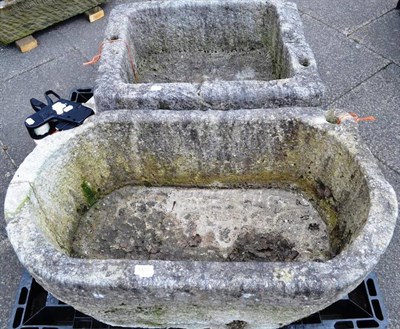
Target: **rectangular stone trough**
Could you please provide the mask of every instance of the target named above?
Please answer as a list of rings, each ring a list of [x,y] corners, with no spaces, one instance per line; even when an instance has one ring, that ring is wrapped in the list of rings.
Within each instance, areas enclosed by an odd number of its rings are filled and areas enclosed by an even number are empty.
[[[394,191],[385,180],[370,152],[360,143],[351,121],[338,125],[326,121],[324,111],[312,108],[227,111],[110,111],[92,117],[81,127],[51,136],[28,156],[16,173],[7,192],[5,211],[8,236],[20,260],[40,284],[58,298],[100,321],[121,326],[146,328],[235,329],[268,329],[281,327],[324,308],[355,288],[371,270],[385,250],[392,236],[396,221],[397,205]]]
[[[314,56],[304,37],[301,20],[295,4],[278,0],[237,0],[231,1],[221,0],[176,0],[136,2],[119,6],[111,14],[106,34],[95,92],[96,101],[99,111],[122,109],[157,109],[180,110],[214,109],[225,110],[293,106],[317,106],[321,104],[324,88],[319,76]]]

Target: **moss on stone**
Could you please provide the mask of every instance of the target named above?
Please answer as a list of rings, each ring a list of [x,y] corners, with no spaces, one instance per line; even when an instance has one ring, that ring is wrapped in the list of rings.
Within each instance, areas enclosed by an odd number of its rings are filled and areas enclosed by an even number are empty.
[[[81,184],[82,191],[88,205],[90,207],[95,203],[96,203],[99,198],[98,197],[96,192],[95,191],[85,179]]]
[[[22,201],[18,207],[17,208],[15,212],[15,213],[19,213],[21,210],[25,205],[26,204],[30,201],[30,197],[28,196],[26,196]]]

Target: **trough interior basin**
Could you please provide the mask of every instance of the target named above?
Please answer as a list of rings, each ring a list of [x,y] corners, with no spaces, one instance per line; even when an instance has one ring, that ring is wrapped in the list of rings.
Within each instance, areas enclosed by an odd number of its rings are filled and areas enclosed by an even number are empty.
[[[276,119],[269,121],[247,117],[237,119],[221,114],[218,118],[203,116],[198,120],[177,120],[173,114],[154,115],[151,120],[132,119],[98,123],[95,128],[75,139],[57,155],[49,159],[33,184],[38,187],[36,193],[41,209],[40,226],[57,248],[70,256],[78,258],[186,260],[203,261],[253,261],[274,262],[325,261],[334,257],[355,237],[367,218],[369,206],[368,188],[359,167],[347,149],[326,131],[296,119]],[[51,168],[61,168],[55,172]]]
[[[72,244],[72,253],[75,257],[107,259],[117,258],[177,260],[230,261],[286,261],[325,260],[331,258],[331,252],[328,229],[324,219],[324,213],[320,215],[311,202],[293,186],[274,188],[251,188],[239,185],[235,188],[202,188],[127,186],[115,191],[96,202],[88,212],[81,219]]]
[[[228,4],[221,2],[193,2],[185,4],[178,2],[169,6],[149,6],[142,10],[138,9],[136,13],[128,13],[129,36],[131,41],[137,68],[136,81],[130,77],[131,81],[137,83],[165,83],[178,82],[201,83],[206,81],[221,80],[227,81],[256,80],[264,81],[288,78],[292,75],[290,71],[291,64],[287,49],[283,45],[280,34],[276,9],[272,4],[267,5],[239,2],[233,2]],[[300,60],[301,64],[306,67],[310,64],[309,59],[305,57]]]

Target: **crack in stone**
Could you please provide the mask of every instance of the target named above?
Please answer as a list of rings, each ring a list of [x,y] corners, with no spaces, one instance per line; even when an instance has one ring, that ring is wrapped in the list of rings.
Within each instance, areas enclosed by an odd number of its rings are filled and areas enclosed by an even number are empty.
[[[0,145],[2,149],[2,150],[6,155],[7,157],[11,162],[15,169],[19,168],[18,167],[16,163],[12,158],[8,151],[8,147],[1,139],[0,141]]]

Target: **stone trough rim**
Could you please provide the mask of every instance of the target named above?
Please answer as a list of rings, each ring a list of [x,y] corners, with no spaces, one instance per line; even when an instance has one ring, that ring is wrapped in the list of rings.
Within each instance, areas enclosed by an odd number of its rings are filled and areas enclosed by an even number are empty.
[[[136,111],[122,110],[102,113],[91,118],[84,125],[73,130],[48,137],[45,143],[36,147],[18,169],[8,189],[5,202],[5,216],[9,238],[21,262],[36,279],[46,287],[48,283],[57,282],[70,287],[76,287],[85,282],[94,290],[109,287],[129,289],[143,286],[171,290],[186,287],[195,287],[205,291],[212,290],[234,291],[240,287],[248,288],[252,291],[270,291],[288,297],[304,294],[304,299],[308,300],[310,293],[320,296],[332,295],[333,292],[344,294],[346,289],[351,290],[370,272],[386,249],[393,234],[398,211],[395,191],[385,179],[372,154],[359,140],[355,122],[347,121],[340,125],[328,123],[325,118],[325,112],[320,109],[310,108],[293,108],[289,109],[259,109],[250,111],[244,110],[222,112],[209,111],[205,112],[189,111],[178,112],[164,111]],[[370,208],[367,221],[354,241],[335,257],[325,262],[240,262],[180,261],[153,260],[145,261],[118,259],[105,260],[72,258],[59,251],[46,239],[32,216],[27,217],[26,213],[32,205],[26,201],[27,196],[34,198],[34,191],[31,185],[47,158],[70,140],[94,128],[96,124],[115,121],[120,122],[129,119],[133,121],[174,121],[182,119],[182,115],[191,120],[217,120],[229,118],[240,120],[298,120],[324,130],[335,137],[351,151],[367,180],[371,204],[386,205]],[[153,265],[155,273],[153,277],[143,277],[135,275],[135,265]],[[237,270],[248,274],[249,282],[235,281],[234,274]],[[214,284],[205,284],[196,278],[203,277],[206,268],[208,282],[219,282],[218,287]],[[31,258],[33,251],[42,260],[41,265]],[[191,276],[179,276],[180,269],[188,270]],[[279,287],[283,284],[287,287],[281,291]],[[352,269],[352,273],[346,273],[347,269]],[[324,279],[315,281],[316,276]]]

